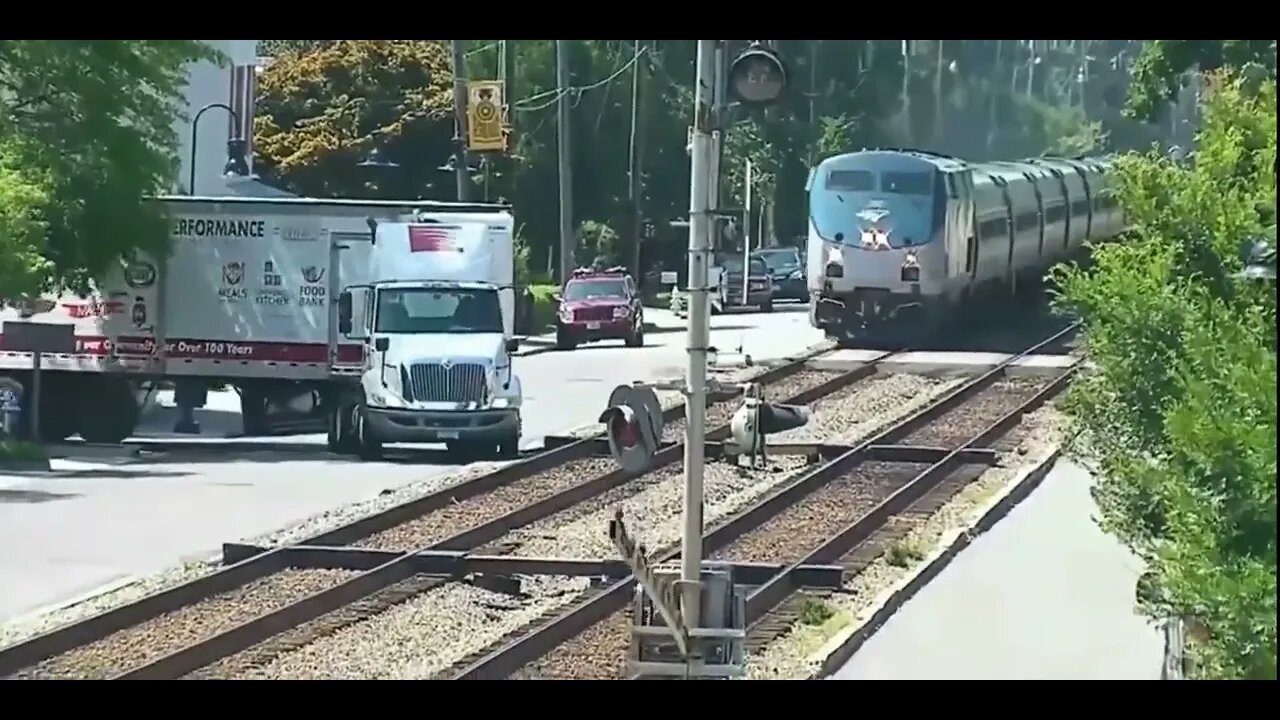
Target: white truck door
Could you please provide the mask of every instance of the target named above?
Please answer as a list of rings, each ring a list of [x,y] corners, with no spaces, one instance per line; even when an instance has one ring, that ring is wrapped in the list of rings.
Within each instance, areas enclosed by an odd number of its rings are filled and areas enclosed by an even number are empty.
[[[363,366],[364,355],[363,342],[369,335],[369,323],[371,290],[368,282],[371,243],[369,233],[355,233],[333,232],[330,236],[330,253],[328,291],[330,298],[337,298],[337,302],[331,303],[331,356],[334,365],[349,369]],[[341,319],[343,308],[348,302],[349,308],[350,327],[345,327]]]

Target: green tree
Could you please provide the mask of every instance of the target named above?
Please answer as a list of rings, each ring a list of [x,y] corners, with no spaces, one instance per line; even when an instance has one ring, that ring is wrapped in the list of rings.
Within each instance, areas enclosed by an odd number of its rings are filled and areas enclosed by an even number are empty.
[[[439,41],[342,40],[280,52],[264,69],[259,80],[258,112],[255,119],[255,145],[262,161],[264,176],[275,178],[293,191],[310,196],[454,197],[453,176],[438,169],[453,152],[452,78],[448,48]],[[401,167],[361,169],[358,165],[375,148]]]
[[[145,196],[171,190],[178,166],[176,124],[182,113],[187,63],[222,59],[210,47],[197,41],[106,40],[80,41],[7,40],[0,44],[0,178],[4,188],[0,244],[5,272],[0,277],[0,294],[11,295],[65,283],[82,290],[123,254],[136,250],[164,253],[168,235],[162,207],[142,201]]]
[[[20,165],[13,150],[7,146],[0,146],[0,286],[3,300],[38,294],[50,277],[50,264],[43,254],[47,224],[44,219],[44,212],[48,197],[46,178],[33,178]]]
[[[1256,65],[1274,79],[1276,71],[1276,44],[1273,40],[1146,40],[1132,68],[1132,81],[1129,88],[1126,112],[1129,116],[1145,120],[1156,120],[1162,115],[1168,103],[1176,98],[1186,72],[1195,68],[1205,71],[1211,71],[1226,67],[1239,68]]]
[[[1081,434],[1080,450],[1095,463],[1099,479],[1095,492],[1103,525],[1143,557],[1152,569],[1139,602],[1153,619],[1177,614],[1194,618],[1208,632],[1193,649],[1201,675],[1214,678],[1276,678],[1276,363],[1275,294],[1239,280],[1241,240],[1263,234],[1274,221],[1276,137],[1275,82],[1270,80],[1257,92],[1245,92],[1241,78],[1219,77],[1209,83],[1194,163],[1180,166],[1157,153],[1122,158],[1115,173],[1121,204],[1133,229],[1124,242],[1094,248],[1092,268],[1056,267],[1057,306],[1083,318],[1085,344],[1096,367],[1071,387],[1064,405]]]

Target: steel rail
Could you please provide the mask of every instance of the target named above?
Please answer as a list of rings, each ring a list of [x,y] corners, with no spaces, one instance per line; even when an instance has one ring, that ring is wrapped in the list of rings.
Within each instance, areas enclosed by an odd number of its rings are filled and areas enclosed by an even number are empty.
[[[748,595],[746,599],[746,622],[749,627],[803,586],[800,568],[808,565],[833,563],[869,538],[893,517],[903,512],[964,463],[965,452],[975,449],[1005,433],[1019,422],[1025,414],[1032,412],[1062,390],[1078,368],[1078,363],[1061,373],[1028,399],[922,472],[879,504]]]
[[[249,582],[286,569],[280,546],[190,581],[158,591],[137,600],[51,630],[21,642],[0,649],[0,677],[4,677],[41,662],[104,638],[112,634],[241,586]],[[451,504],[489,491],[523,478],[590,455],[598,438],[588,437],[528,457],[467,481],[391,507],[301,540],[294,545],[342,545],[363,538]],[[783,379],[804,369],[809,361],[831,349],[818,346],[752,378],[750,382],[768,384]],[[664,422],[670,422],[686,413],[683,403],[664,410]],[[732,392],[708,396],[708,404],[730,400],[739,393]]]
[[[517,508],[497,518],[421,548],[396,554],[394,558],[339,584],[300,599],[284,607],[252,618],[234,627],[117,674],[111,679],[122,680],[177,678],[247,649],[269,638],[313,620],[421,572],[414,559],[424,552],[473,550],[533,521],[552,515],[675,462],[683,456],[683,442],[663,448],[655,455],[652,467],[644,473],[630,473],[620,468],[575,485],[540,501]],[[872,361],[788,398],[786,403],[807,403],[845,387],[875,372],[875,365]],[[781,381],[805,367],[803,362],[787,366],[787,373],[765,379],[765,383]],[[457,579],[460,574],[456,572],[428,585],[421,592],[429,591]],[[729,427],[727,423],[707,434],[714,438],[728,437]],[[565,447],[592,448],[598,440],[589,438]],[[323,545],[345,544],[349,535],[343,535],[338,543],[329,538]],[[876,360],[889,355],[883,352]]]
[[[1007,368],[1020,359],[1056,342],[1076,329],[1079,323],[1072,323],[1019,353],[1011,355],[987,371],[933,400],[930,404],[861,443],[841,456],[829,461],[760,501],[703,536],[704,552],[709,555],[764,523],[814,490],[841,475],[870,456],[873,447],[894,444],[1004,376]],[[453,674],[452,679],[503,679],[625,606],[633,591],[635,577],[630,576],[578,603],[540,627],[487,654]],[[680,558],[677,547],[659,553],[656,564],[672,562]]]

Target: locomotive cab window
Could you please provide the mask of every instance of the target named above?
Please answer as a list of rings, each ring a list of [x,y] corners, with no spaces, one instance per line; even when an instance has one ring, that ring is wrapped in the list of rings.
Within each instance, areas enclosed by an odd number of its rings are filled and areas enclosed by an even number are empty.
[[[870,171],[856,170],[832,170],[827,173],[826,182],[826,189],[833,191],[858,192],[871,192],[875,190],[874,176]]]
[[[881,191],[889,193],[927,196],[933,194],[933,172],[882,172],[881,177]]]

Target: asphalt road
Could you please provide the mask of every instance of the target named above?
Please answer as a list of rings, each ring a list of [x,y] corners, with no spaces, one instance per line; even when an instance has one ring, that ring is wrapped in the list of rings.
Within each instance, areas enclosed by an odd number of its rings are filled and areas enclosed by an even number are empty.
[[[253,440],[263,448],[250,452],[217,437],[239,432],[238,402],[233,392],[211,395],[208,408],[198,412],[209,452],[175,451],[161,462],[104,461],[86,462],[55,461],[53,474],[0,476],[0,623],[79,596],[123,578],[155,572],[185,559],[209,557],[224,542],[267,532],[328,509],[374,496],[381,491],[455,469],[433,453],[420,451],[400,462],[360,463],[327,455],[322,434]],[[562,432],[596,419],[614,385],[640,380],[649,381],[683,376],[685,333],[648,333],[644,348],[626,349],[619,341],[582,346],[571,352],[553,351],[517,358],[516,366],[524,387],[524,446],[538,444],[545,434]],[[735,313],[713,317],[712,345],[727,351],[739,347],[758,360],[789,356],[822,339],[808,324],[802,306],[778,306],[773,314]],[[140,438],[164,439],[173,422],[172,410],[160,410],[140,429]],[[298,445],[316,445],[314,454],[299,450]]]

